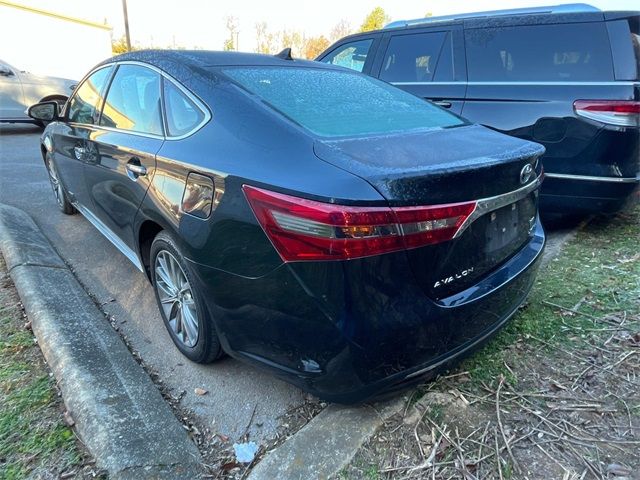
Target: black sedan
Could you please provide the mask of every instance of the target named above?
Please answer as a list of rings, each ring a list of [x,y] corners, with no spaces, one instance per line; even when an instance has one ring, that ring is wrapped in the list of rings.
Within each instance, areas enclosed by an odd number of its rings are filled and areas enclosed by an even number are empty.
[[[103,62],[87,75],[59,115],[51,102],[31,107],[32,118],[51,122],[42,135],[42,154],[58,204],[65,214],[79,211],[151,280],[168,331],[179,351],[194,362],[212,362],[224,353],[258,366],[326,399],[349,404],[429,378],[496,332],[520,306],[531,288],[545,239],[537,214],[537,191],[543,174],[538,161],[544,147],[472,124],[432,104],[372,78],[338,67],[293,59],[285,52],[277,56],[214,52],[148,51],[122,55]]]

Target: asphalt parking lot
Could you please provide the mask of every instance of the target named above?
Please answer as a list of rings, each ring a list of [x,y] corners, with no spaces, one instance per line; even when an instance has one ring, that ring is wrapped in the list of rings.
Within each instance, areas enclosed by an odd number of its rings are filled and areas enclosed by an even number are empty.
[[[150,369],[156,373],[175,398],[184,393],[180,404],[195,414],[196,420],[233,440],[243,435],[248,426],[251,440],[259,441],[273,437],[278,426],[278,418],[304,402],[305,394],[297,388],[230,358],[225,358],[215,364],[203,366],[189,362],[175,349],[160,317],[152,289],[146,278],[81,215],[67,216],[58,211],[39,152],[39,136],[42,129],[29,125],[0,124],[0,202],[20,208],[29,214],[56,248],[61,256],[74,270],[79,280],[107,314],[113,317],[115,323]],[[196,387],[209,391],[206,395],[195,395]]]
[[[230,358],[205,366],[194,364],[182,357],[169,338],[158,311],[152,289],[147,280],[117,249],[80,215],[66,216],[59,211],[53,197],[39,151],[39,137],[41,130],[35,126],[0,124],[0,202],[20,208],[29,214],[56,248],[61,256],[74,270],[79,280],[107,314],[113,317],[113,321],[151,370],[156,373],[174,397],[182,396],[181,405],[195,414],[196,420],[233,440],[242,436],[249,427],[250,438],[258,442],[274,437],[281,415],[305,402],[305,394],[299,389]],[[573,231],[571,227],[556,228],[548,234],[547,255],[553,255]],[[209,391],[206,395],[195,395],[196,387]]]

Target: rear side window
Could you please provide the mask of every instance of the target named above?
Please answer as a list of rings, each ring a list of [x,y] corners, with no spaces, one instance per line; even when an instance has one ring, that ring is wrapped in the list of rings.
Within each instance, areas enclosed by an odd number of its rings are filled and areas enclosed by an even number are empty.
[[[198,126],[204,120],[205,115],[195,103],[177,87],[170,81],[164,80],[164,95],[167,125],[167,134],[170,136],[180,136],[188,133]]]
[[[68,121],[85,124],[94,124],[97,120],[97,113],[102,104],[105,87],[111,73],[113,67],[109,66],[96,71],[83,82],[77,89],[69,104],[68,111]]]
[[[160,105],[160,75],[154,71],[141,66],[125,64],[119,66],[114,77],[108,92],[100,120],[100,125],[136,132],[162,135],[162,121]]]
[[[469,81],[512,81],[516,82],[533,81],[606,81],[613,80],[613,67],[608,36],[603,22],[591,23],[561,24],[475,29],[465,30],[468,77]]]
[[[390,39],[380,74],[381,79],[388,82],[416,82],[453,81],[453,70],[451,50],[451,40],[449,32],[432,32],[426,33],[394,36]]]
[[[366,39],[345,44],[341,46],[322,59],[322,62],[348,68],[362,73],[373,39]]]
[[[380,134],[401,131],[451,127],[465,124],[461,119],[421,99],[388,84],[364,75],[351,72],[329,69],[290,67],[232,67],[224,70],[225,74],[284,116],[319,136],[332,137]]]

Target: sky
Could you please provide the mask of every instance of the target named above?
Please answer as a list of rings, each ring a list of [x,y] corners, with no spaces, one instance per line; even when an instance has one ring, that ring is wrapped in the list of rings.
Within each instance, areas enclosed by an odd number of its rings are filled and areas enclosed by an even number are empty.
[[[348,21],[353,30],[357,30],[366,15],[376,6],[381,6],[393,20],[420,18],[430,11],[434,16],[477,11],[570,3],[575,2],[558,0],[450,0],[446,1],[422,0],[324,0],[312,2],[301,0],[226,0],[180,0],[176,1],[156,0],[127,0],[132,44],[141,46],[198,48],[221,50],[228,35],[225,25],[227,16],[237,17],[239,25],[238,44],[240,51],[254,51],[256,46],[255,27],[256,22],[266,22],[270,31],[293,30],[303,32],[308,36],[329,35],[333,26],[342,20]],[[107,23],[113,27],[113,37],[118,38],[124,34],[122,0],[13,0],[23,4],[102,23]],[[587,2],[601,9],[614,10],[639,10],[638,0],[592,0]]]

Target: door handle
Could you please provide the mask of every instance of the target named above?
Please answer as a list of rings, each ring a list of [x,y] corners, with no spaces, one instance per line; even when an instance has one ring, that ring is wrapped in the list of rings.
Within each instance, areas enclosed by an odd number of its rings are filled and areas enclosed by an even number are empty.
[[[143,176],[147,174],[147,168],[139,163],[139,159],[131,159],[126,165],[126,169],[136,178],[139,176]]]
[[[452,104],[450,101],[442,100],[434,100],[433,103],[444,108],[451,108]]]

